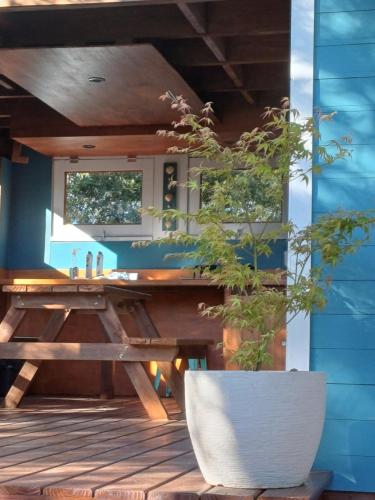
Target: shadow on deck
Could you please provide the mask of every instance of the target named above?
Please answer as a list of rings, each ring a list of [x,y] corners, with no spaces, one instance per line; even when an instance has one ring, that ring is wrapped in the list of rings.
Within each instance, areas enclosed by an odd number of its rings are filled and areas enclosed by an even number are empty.
[[[330,476],[320,472],[310,478],[310,486],[294,489],[294,496],[281,494],[275,490],[237,490],[219,487],[215,488],[205,483],[198,469],[189,439],[185,421],[181,417],[173,400],[164,401],[172,420],[155,421],[148,418],[138,399],[130,398],[106,401],[93,399],[49,398],[31,398],[26,398],[21,408],[14,410],[0,410],[0,499],[19,500],[42,495],[46,497],[75,498],[99,497],[132,500],[216,500],[244,500],[276,498],[318,498]],[[306,488],[315,495],[306,497]],[[319,483],[319,496],[315,486]],[[284,491],[292,494],[292,490]],[[277,496],[269,495],[277,492]]]

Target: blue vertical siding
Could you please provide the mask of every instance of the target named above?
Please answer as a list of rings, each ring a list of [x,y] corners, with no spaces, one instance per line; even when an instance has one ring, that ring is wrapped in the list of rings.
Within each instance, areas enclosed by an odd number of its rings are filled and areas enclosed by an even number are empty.
[[[331,271],[333,284],[329,292],[327,309],[311,316],[311,366],[313,370],[321,370],[327,372],[328,388],[328,403],[326,423],[322,440],[315,467],[333,470],[334,474],[331,489],[340,490],[375,492],[375,245],[375,236],[371,235],[371,241],[356,254],[347,257],[340,267]],[[352,138],[352,159],[342,160],[313,179],[313,217],[340,209],[375,209],[375,0],[317,0],[316,5],[315,59],[315,107],[327,111],[338,111],[333,124],[323,123],[321,127],[321,141],[324,145],[332,138],[349,134]]]
[[[7,251],[8,233],[9,223],[10,201],[11,173],[11,165],[8,160],[0,158],[0,268],[6,268],[7,262]]]

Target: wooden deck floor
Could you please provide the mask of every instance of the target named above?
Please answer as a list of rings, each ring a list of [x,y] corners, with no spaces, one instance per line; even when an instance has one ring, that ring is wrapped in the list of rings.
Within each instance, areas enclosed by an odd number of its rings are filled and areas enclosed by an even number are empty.
[[[165,400],[173,419],[168,421],[152,421],[147,418],[139,401],[132,398],[108,401],[81,399],[26,398],[21,408],[14,410],[0,410],[0,499],[15,500],[16,496],[33,499],[37,496],[66,498],[70,497],[81,498],[94,497],[139,500],[216,500],[220,497],[226,500],[248,500],[269,498],[259,490],[229,490],[225,488],[214,488],[205,483],[198,469],[189,439],[185,421],[181,419],[173,400]]]

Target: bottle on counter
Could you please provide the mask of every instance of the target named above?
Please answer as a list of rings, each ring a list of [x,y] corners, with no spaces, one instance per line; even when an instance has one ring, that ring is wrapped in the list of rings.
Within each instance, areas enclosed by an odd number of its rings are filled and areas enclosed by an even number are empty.
[[[73,249],[72,252],[71,262],[71,266],[69,270],[69,273],[70,279],[77,279],[79,274],[79,269],[77,263],[77,256],[79,249]]]
[[[100,250],[97,254],[96,263],[96,276],[103,276],[103,254]]]
[[[93,259],[93,255],[91,251],[88,251],[86,255],[86,269],[85,276],[87,279],[91,279],[93,277],[92,274]]]

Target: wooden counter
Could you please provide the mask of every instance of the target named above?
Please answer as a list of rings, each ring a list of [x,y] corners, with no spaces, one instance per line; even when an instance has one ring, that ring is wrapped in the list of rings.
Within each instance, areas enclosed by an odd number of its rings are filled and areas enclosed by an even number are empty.
[[[37,285],[46,286],[77,286],[86,285],[101,286],[108,285],[126,287],[192,287],[202,287],[213,286],[209,280],[200,278],[158,279],[119,280],[117,279],[82,279],[56,278],[4,278],[0,280],[0,285],[21,286]]]

